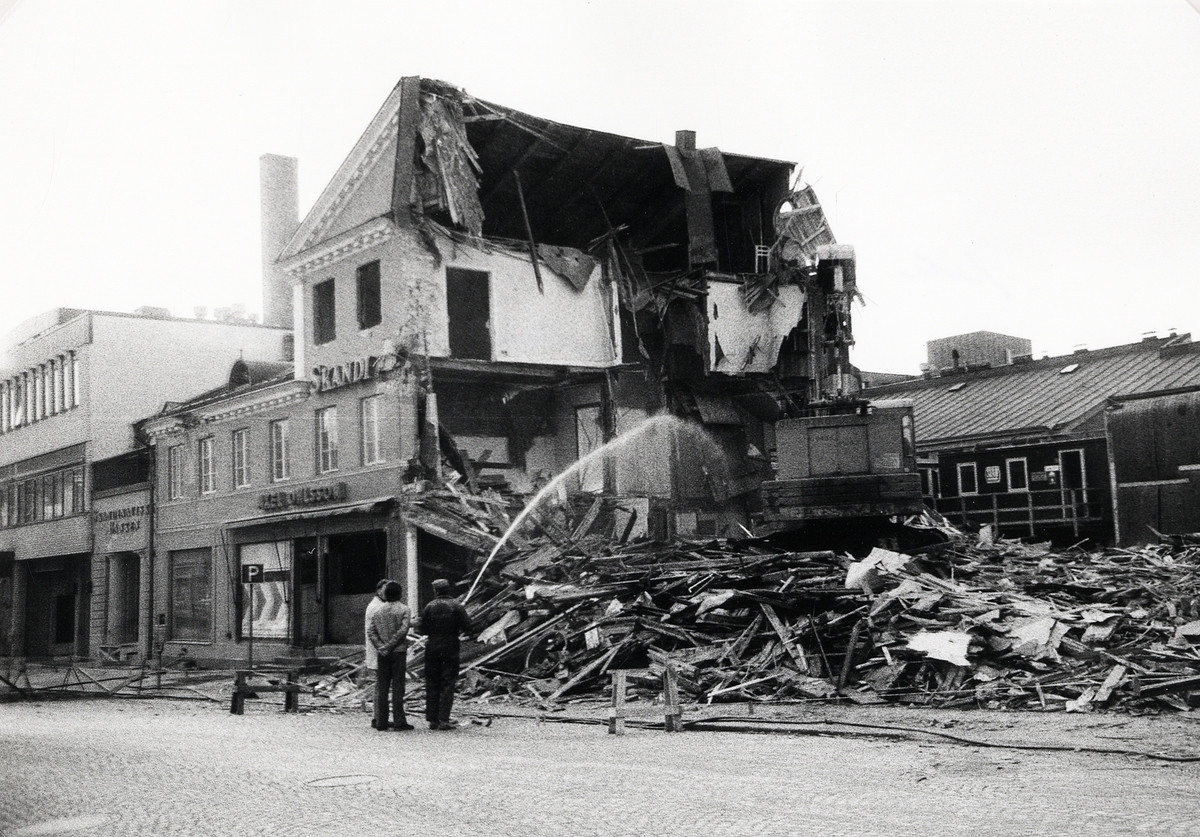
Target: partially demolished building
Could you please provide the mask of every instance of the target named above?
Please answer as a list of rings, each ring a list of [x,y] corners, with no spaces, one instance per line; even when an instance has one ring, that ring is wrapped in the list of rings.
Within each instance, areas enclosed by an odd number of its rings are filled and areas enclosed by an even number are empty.
[[[295,362],[291,370],[236,366],[226,386],[146,420],[143,430],[158,453],[156,619],[167,642],[204,646],[219,657],[248,634],[293,645],[361,642],[361,609],[383,574],[402,579],[415,606],[436,574],[462,574],[487,541],[414,502],[424,479],[446,475],[472,488],[525,497],[605,444],[661,412],[704,425],[726,454],[721,460],[675,455],[692,441],[674,425],[630,439],[625,457],[575,469],[566,491],[621,499],[627,528],[648,527],[654,535],[736,533],[755,510],[758,485],[770,475],[774,421],[811,403],[854,392],[850,305],[856,294],[854,249],[836,242],[812,188],[790,186],[794,164],[696,147],[695,134],[682,130],[670,146],[560,124],[479,100],[441,81],[402,78],[303,222],[296,222],[295,160],[264,157],[264,274],[266,322],[295,324]],[[251,587],[246,567],[268,582]]]

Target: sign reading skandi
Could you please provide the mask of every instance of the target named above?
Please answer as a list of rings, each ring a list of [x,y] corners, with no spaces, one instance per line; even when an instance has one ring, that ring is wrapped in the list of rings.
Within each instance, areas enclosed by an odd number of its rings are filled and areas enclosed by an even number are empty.
[[[311,374],[318,391],[326,391],[375,378],[378,374],[390,371],[396,367],[397,359],[393,353],[379,356],[365,356],[329,366],[321,365],[312,367]]]

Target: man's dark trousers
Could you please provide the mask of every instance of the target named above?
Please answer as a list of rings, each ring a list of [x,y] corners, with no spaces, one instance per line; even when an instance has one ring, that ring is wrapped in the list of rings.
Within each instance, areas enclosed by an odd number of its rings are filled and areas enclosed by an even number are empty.
[[[430,724],[449,723],[454,698],[455,686],[460,666],[459,655],[456,648],[452,653],[439,652],[427,648],[424,667],[426,691],[426,719]]]
[[[406,720],[403,702],[405,691],[406,667],[406,649],[396,651],[389,655],[379,655],[375,697],[375,725],[378,730],[385,730],[388,726],[390,695],[394,716],[394,726],[398,728],[406,726]]]

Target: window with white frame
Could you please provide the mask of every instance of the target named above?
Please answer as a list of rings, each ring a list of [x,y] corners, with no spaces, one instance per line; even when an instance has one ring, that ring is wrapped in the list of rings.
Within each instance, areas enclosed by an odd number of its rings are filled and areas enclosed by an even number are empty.
[[[270,422],[270,431],[269,440],[272,482],[291,479],[290,450],[289,419],[281,419]]]
[[[384,461],[381,449],[380,441],[379,410],[382,396],[376,395],[362,399],[360,410],[360,429],[362,465],[378,464]]]
[[[184,445],[172,445],[167,450],[167,500],[177,499],[183,496],[184,474]]]
[[[937,468],[932,466],[918,468],[921,481],[921,492],[923,497],[934,499],[938,498],[938,493],[937,489],[938,481]]]
[[[1021,458],[1010,458],[1006,460],[1007,482],[1008,492],[1029,492],[1027,460],[1022,456]]]
[[[978,494],[978,481],[977,466],[975,462],[959,463],[957,466],[959,493],[963,495]]]
[[[317,453],[318,473],[326,473],[338,470],[338,440],[337,407],[331,406],[316,411]]]
[[[69,352],[70,374],[70,388],[71,398],[70,402],[72,407],[78,407],[80,403],[81,371],[81,360],[74,351]]]
[[[231,439],[232,447],[232,467],[234,488],[248,487],[251,483],[249,439],[249,429],[243,428],[233,431]]]
[[[212,437],[200,439],[198,449],[199,479],[201,494],[208,494],[216,491],[216,465],[214,455],[214,441]]]

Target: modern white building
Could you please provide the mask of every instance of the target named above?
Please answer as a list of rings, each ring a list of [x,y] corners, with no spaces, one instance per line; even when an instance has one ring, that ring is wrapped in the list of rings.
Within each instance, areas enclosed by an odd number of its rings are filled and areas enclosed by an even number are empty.
[[[139,602],[149,589],[147,556],[151,537],[148,451],[136,440],[133,422],[161,408],[164,401],[182,399],[220,384],[239,357],[282,361],[290,354],[290,330],[251,323],[174,318],[162,309],[145,308],[134,314],[58,308],[28,320],[7,337],[0,356],[0,654],[22,657],[99,656],[105,649],[138,643],[147,648],[150,627]]]

